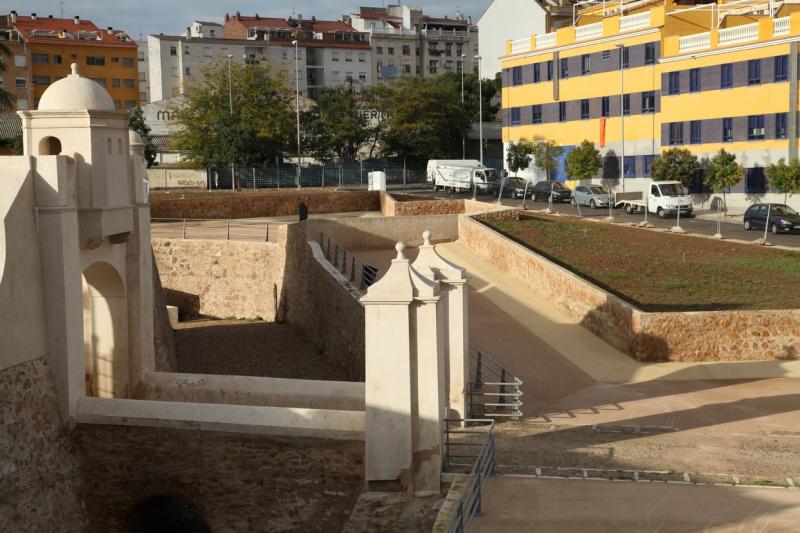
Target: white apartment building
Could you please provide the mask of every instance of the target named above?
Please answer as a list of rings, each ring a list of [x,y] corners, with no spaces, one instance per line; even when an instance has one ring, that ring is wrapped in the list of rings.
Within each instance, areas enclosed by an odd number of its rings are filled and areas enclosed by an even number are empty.
[[[448,72],[477,72],[478,66],[474,56],[479,55],[478,28],[468,19],[458,12],[455,18],[438,18],[426,16],[420,8],[404,5],[391,5],[387,7],[361,7],[358,12],[346,17],[354,29],[369,34],[374,58],[375,76],[380,83],[388,83],[404,77],[431,77]]]
[[[139,40],[141,41],[137,41],[138,49],[138,78],[139,76],[140,105],[144,105],[150,102],[149,73],[149,56],[148,52],[147,41]]]

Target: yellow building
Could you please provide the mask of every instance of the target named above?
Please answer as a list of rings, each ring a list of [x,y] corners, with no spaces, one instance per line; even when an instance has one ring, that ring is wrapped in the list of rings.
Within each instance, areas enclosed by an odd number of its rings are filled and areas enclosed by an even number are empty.
[[[102,85],[109,92],[117,109],[131,109],[139,105],[139,90],[137,44],[127,33],[111,28],[101,30],[88,20],[75,19],[62,19],[50,17],[20,16],[13,12],[10,16],[13,26],[27,46],[30,55],[31,75],[33,90],[34,108],[38,107],[39,98],[51,83],[68,75],[71,63],[79,64],[81,73]]]
[[[503,145],[520,140],[554,140],[568,151],[586,138],[599,146],[607,162],[596,178],[621,190],[634,178],[647,178],[652,157],[670,146],[686,147],[703,161],[722,148],[733,153],[748,171],[736,191],[760,194],[768,191],[763,165],[798,156],[797,106],[798,46],[800,39],[800,6],[761,0],[699,5],[677,5],[672,2],[638,0],[619,3],[597,3],[577,12],[577,25],[506,43],[506,55],[502,58],[504,126]],[[691,189],[702,191],[702,171]],[[555,176],[564,181],[563,164]],[[620,181],[620,160],[626,179]]]

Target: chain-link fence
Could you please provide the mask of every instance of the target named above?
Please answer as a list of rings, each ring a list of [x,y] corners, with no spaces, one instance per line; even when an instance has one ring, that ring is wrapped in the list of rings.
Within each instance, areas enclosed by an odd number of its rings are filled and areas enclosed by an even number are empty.
[[[322,164],[303,164],[300,168],[300,187],[367,187],[369,173],[373,171],[382,171],[386,173],[388,186],[423,185],[426,181],[426,172],[424,168],[412,168],[400,162],[380,160],[347,160]],[[212,167],[207,169],[208,189],[232,189],[236,184],[232,183],[232,175],[236,178],[239,189],[282,188],[296,188],[298,184],[298,169],[296,164],[281,164],[256,167]]]

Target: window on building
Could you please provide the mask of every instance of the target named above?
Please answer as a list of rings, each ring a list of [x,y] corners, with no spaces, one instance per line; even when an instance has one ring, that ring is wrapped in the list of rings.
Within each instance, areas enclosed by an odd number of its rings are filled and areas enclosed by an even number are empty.
[[[630,96],[629,94],[625,94],[622,99],[623,101],[623,115],[630,115]]]
[[[775,116],[775,135],[776,139],[787,139],[787,113],[777,113]]]
[[[112,88],[119,88],[120,86],[120,79],[112,79]]]
[[[105,57],[101,56],[87,56],[86,59],[86,64],[88,65],[101,66],[105,65]]]
[[[748,85],[756,85],[761,83],[761,61],[758,59],[748,60]]]
[[[366,82],[367,80],[367,73],[365,72],[359,72],[358,77],[359,81]]]
[[[332,81],[340,81],[340,71],[332,71],[332,77],[331,75]]]
[[[122,63],[122,67],[127,68],[133,68],[135,65],[134,58],[130,57],[123,57],[121,63]]]
[[[654,155],[646,155],[644,156],[643,165],[643,176],[645,177],[649,177],[650,175],[650,168],[652,164],[654,157]]]
[[[761,140],[765,138],[764,115],[752,115],[748,117],[748,140]]]
[[[204,57],[213,57],[213,55],[211,47],[204,47],[203,52]],[[287,50],[283,50],[284,55],[286,51]]]
[[[547,77],[547,81],[551,81],[553,78],[553,61],[551,60],[546,62],[547,68],[547,73],[546,71]]]
[[[669,123],[669,145],[683,145],[683,123],[681,122]]]
[[[403,72],[406,74],[410,74],[411,72],[411,65],[409,64],[404,64],[403,67]],[[461,68],[461,62],[459,62],[459,71]]]
[[[27,87],[27,82],[26,78],[17,77],[15,80],[15,88],[19,89],[23,89]]]
[[[523,75],[521,66],[517,66],[512,68],[512,85],[517,86],[523,84]]]
[[[32,79],[32,83],[34,86],[39,85],[49,85],[50,83],[50,77],[48,76],[33,76]]]
[[[62,64],[62,55],[58,54],[57,54],[53,56],[53,62],[56,64]]]
[[[438,61],[434,60],[429,60],[429,73],[432,74],[436,74],[438,69]]]
[[[133,79],[125,79],[124,82],[124,87],[127,88],[134,88],[135,86],[135,80]],[[187,73],[187,75],[190,75],[188,71],[189,71],[189,67],[186,67]]]
[[[566,122],[567,120],[567,115],[566,102],[561,101],[563,102],[559,102],[559,122]]]
[[[146,92],[140,92],[140,101],[143,103],[147,102],[147,96]]]
[[[216,30],[214,29],[210,29],[209,32],[210,37],[212,37],[212,38],[216,36],[215,33]]]
[[[774,81],[777,82],[784,81],[788,80],[788,56],[776,56],[774,59]]]
[[[171,67],[172,78],[173,77],[178,77],[178,68],[176,67]]]
[[[690,83],[689,92],[701,92],[701,78],[700,74],[701,74],[700,68],[694,68],[689,70]]]
[[[185,44],[183,48],[184,54],[185,55],[190,55],[190,47],[186,45]]]
[[[345,62],[352,62],[353,60],[353,56],[352,52],[345,52]]]
[[[606,96],[604,96],[601,100],[601,116],[604,117],[609,117],[610,115],[610,97]]]
[[[184,75],[187,76],[191,76],[191,71],[190,67],[184,67]],[[127,81],[129,80],[126,80],[126,87],[127,85]]]
[[[702,144],[702,134],[701,121],[695,120],[690,122],[690,144]]]
[[[0,89],[1,89],[5,86],[5,82],[4,78],[0,77]]]
[[[627,47],[623,47],[622,49],[621,47],[622,61],[622,68],[625,69],[629,68],[630,63],[629,58],[629,48]]]
[[[565,79],[569,77],[568,66],[568,59],[563,57],[560,61],[560,77],[561,79]]]
[[[49,63],[49,55],[47,54],[31,54],[31,62],[37,64],[44,64]]]
[[[402,45],[402,54],[406,56],[410,56],[411,54],[411,50],[410,45]]]
[[[642,93],[642,101],[641,103],[642,113],[655,113],[656,109],[656,97],[654,91],[646,91]]]
[[[113,100],[113,104],[115,109],[120,110],[122,105],[120,100]]]
[[[376,53],[379,54],[383,54],[383,46],[377,46],[376,49]]]
[[[633,178],[636,176],[635,167],[635,156],[625,156],[623,160],[623,174],[624,178]]]
[[[358,62],[363,63],[365,63],[367,59],[367,55],[366,52],[359,52],[358,55]]]
[[[668,75],[668,95],[676,95],[680,94],[680,72],[670,72]]]
[[[587,75],[591,73],[591,56],[588,54],[583,54],[581,57],[581,75]]]
[[[723,118],[722,134],[722,138],[723,142],[733,142],[733,118]]]
[[[542,124],[542,105],[532,105],[532,124]]]
[[[611,56],[611,50],[603,50],[601,54],[601,58],[605,61],[610,60]]]
[[[541,80],[540,64],[538,63],[537,63],[533,65],[533,82],[538,84]]]
[[[134,101],[126,100],[124,106],[125,110],[130,110],[136,107],[136,102]]]
[[[119,57],[115,57],[113,56],[110,58],[112,63],[119,63]]]
[[[510,112],[511,118],[511,125],[520,125],[521,123],[521,109],[517,107],[513,108],[511,108],[511,114]]]
[[[170,55],[172,56],[176,56],[177,54],[177,47],[175,46],[170,46]]]
[[[26,56],[24,55],[15,55],[14,57],[14,61],[15,67],[25,67],[27,62],[26,61]]]
[[[733,88],[733,66],[731,63],[721,64],[721,76],[720,89]]]
[[[331,61],[336,62],[337,62],[340,60],[340,56],[338,51],[335,51],[331,52]]]
[[[656,63],[656,43],[652,42],[645,44],[645,65],[651,65]]]
[[[394,55],[394,47],[388,47],[387,50],[388,55]]]
[[[763,167],[754,167],[752,168],[747,168],[745,172],[745,193],[763,193],[767,192],[767,181]],[[763,214],[766,218],[766,213]]]
[[[16,102],[16,108],[19,110],[25,110],[29,109],[29,102],[27,98],[18,98]],[[38,106],[38,102],[36,106],[37,108]]]
[[[590,114],[590,103],[588,99],[582,99],[580,103],[581,112],[580,117],[580,118],[584,120],[589,118]]]

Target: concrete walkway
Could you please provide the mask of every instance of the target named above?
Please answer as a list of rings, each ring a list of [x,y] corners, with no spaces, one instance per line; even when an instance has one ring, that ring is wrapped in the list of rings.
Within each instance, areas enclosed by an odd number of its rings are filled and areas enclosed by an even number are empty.
[[[707,362],[701,363],[686,362],[640,363],[606,343],[549,303],[545,298],[532,292],[504,272],[471,254],[458,242],[440,244],[437,249],[443,257],[466,268],[471,278],[470,284],[474,289],[541,339],[572,364],[596,381],[616,383],[627,383],[657,380],[707,380],[800,377],[800,361]]]
[[[484,497],[483,516],[476,519],[470,528],[470,533],[571,532],[692,532],[697,531],[730,532],[797,532],[800,528],[800,494],[797,490],[657,483],[538,479],[524,476],[497,476],[490,479]]]

